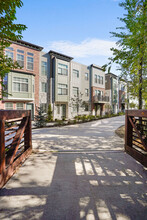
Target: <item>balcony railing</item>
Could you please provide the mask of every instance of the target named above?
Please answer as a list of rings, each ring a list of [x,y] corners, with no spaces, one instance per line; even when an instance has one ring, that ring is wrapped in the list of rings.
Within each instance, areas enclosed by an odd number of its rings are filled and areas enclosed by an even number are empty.
[[[109,96],[107,96],[95,95],[94,98],[94,102],[109,102]]]

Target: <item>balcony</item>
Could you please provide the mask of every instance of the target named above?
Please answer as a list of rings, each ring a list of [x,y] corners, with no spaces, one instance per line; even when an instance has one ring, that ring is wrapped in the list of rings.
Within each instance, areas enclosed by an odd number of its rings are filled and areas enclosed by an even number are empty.
[[[94,103],[105,103],[109,102],[109,96],[107,96],[95,95],[94,98]]]

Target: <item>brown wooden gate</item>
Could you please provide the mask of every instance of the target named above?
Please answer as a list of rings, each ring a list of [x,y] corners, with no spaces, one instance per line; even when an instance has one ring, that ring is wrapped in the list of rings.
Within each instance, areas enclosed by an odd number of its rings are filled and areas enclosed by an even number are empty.
[[[147,167],[147,110],[126,110],[125,127],[125,151],[142,164]]]
[[[0,110],[0,188],[4,187],[3,186],[14,173],[16,169],[16,167],[22,163],[32,151],[32,142],[31,121],[31,111],[23,110]]]

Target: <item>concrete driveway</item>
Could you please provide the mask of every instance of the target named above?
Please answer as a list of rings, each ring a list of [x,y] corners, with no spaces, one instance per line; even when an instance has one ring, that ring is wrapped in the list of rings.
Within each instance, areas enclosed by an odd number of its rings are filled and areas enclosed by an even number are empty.
[[[114,130],[124,123],[124,116],[101,120],[88,123],[57,128],[49,128],[33,130],[33,142],[34,152],[0,192],[0,219],[30,219],[53,220],[112,220],[143,220],[147,219],[147,170],[140,164],[124,152],[124,144],[122,139],[115,135]]]

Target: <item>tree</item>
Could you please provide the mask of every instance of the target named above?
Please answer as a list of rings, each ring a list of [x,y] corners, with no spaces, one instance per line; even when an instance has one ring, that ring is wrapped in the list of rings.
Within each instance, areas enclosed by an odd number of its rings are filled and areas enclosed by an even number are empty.
[[[72,107],[76,109],[77,113],[78,116],[80,108],[81,107],[83,106],[83,102],[82,98],[83,94],[80,92],[81,93],[78,92],[76,96],[75,94],[73,98],[71,98],[70,105]]]
[[[45,126],[46,124],[46,116],[45,112],[42,107],[37,107],[36,111],[37,113],[35,116],[35,127],[40,128]]]
[[[4,89],[3,78],[4,78],[6,73],[10,72],[11,69],[14,69],[19,67],[18,63],[13,61],[5,55],[5,48],[10,46],[10,45],[13,41],[17,41],[17,40],[22,38],[22,31],[26,29],[26,26],[21,24],[17,24],[15,23],[16,17],[16,8],[18,8],[22,7],[23,3],[21,0],[8,0],[6,1],[0,0],[0,86],[1,84],[0,93],[0,97],[4,95],[5,93]]]
[[[111,48],[113,53],[113,57],[109,58],[110,60],[109,66],[114,62],[119,65],[119,68],[122,72],[121,76],[127,80],[131,81],[131,95],[137,94],[138,99],[139,103],[139,109],[143,108],[142,107],[142,99],[147,100],[147,90],[146,92],[147,84],[147,72],[146,74],[147,68],[147,0],[125,0],[118,5],[124,8],[126,12],[123,18],[118,18],[124,23],[124,27],[117,27],[120,31],[119,33],[115,32],[111,32],[112,36],[118,38],[117,44],[117,48]]]
[[[52,113],[51,104],[49,104],[48,109],[47,116],[47,120],[48,122],[53,121],[53,117]]]

